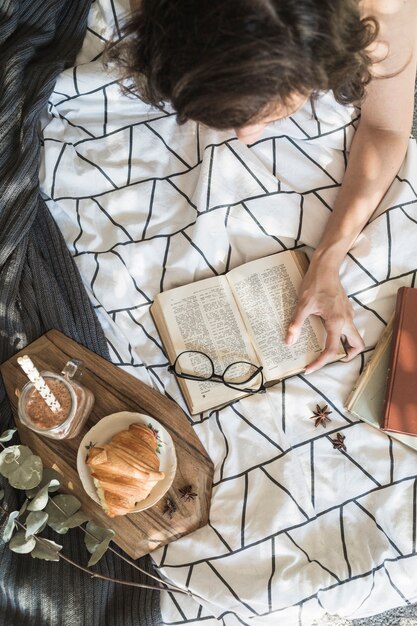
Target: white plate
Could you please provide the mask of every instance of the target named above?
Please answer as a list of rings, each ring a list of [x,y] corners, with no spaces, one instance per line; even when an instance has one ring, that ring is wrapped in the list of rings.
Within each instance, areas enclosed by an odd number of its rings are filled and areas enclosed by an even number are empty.
[[[168,490],[174,479],[176,471],[177,461],[174,445],[171,437],[167,431],[158,421],[151,417],[143,414],[124,411],[109,415],[104,417],[87,432],[80,444],[77,456],[77,469],[83,486],[88,495],[99,504],[99,500],[90,471],[86,463],[89,444],[101,445],[109,442],[114,435],[128,428],[133,423],[142,423],[150,426],[158,432],[160,467],[160,471],[166,472],[164,479],[158,482],[145,500],[141,501],[132,512],[137,512],[150,508],[159,501]]]

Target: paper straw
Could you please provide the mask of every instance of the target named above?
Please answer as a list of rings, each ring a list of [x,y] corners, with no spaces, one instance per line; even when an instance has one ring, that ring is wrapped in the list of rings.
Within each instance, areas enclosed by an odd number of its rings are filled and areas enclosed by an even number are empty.
[[[50,409],[55,413],[61,411],[62,407],[55,397],[45,381],[27,354],[17,359],[19,365],[33,384]]]

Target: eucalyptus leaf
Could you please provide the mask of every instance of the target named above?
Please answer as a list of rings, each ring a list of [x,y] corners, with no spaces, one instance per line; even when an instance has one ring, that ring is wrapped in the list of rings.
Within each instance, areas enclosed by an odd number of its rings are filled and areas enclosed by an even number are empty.
[[[15,521],[16,519],[19,515],[19,511],[12,511],[9,515],[5,526],[3,532],[2,538],[5,543],[9,542],[13,535],[16,525]]]
[[[85,522],[89,520],[89,516],[80,510],[73,515],[65,520],[59,525],[57,525],[54,529],[58,532],[62,534],[68,531],[69,529],[77,527],[81,525]]]
[[[48,514],[48,525],[60,534],[66,533],[68,529],[65,525],[68,519],[76,513],[80,509],[81,505],[80,501],[75,496],[64,494],[60,494],[50,499],[45,509]]]
[[[51,478],[51,479],[48,484],[48,491],[50,492],[54,492],[58,490],[60,488],[61,484],[61,480],[55,478]]]
[[[48,502],[49,498],[49,482],[44,485],[32,499],[28,506],[28,511],[39,511],[43,510],[46,506]],[[54,482],[54,479],[50,481],[50,482]]]
[[[43,465],[41,458],[38,456],[32,454],[22,461],[16,470],[9,475],[8,479],[11,486],[17,489],[29,489],[37,486],[40,482],[42,477]]]
[[[115,534],[113,530],[101,527],[91,520],[86,526],[85,544],[88,550],[92,555],[88,563],[88,566],[94,565],[99,561],[106,551],[111,540]]]
[[[32,551],[36,544],[36,539],[32,536],[27,539],[24,531],[18,531],[11,539],[9,543],[9,548],[14,552],[24,554],[28,553]]]
[[[26,498],[25,500],[19,511],[19,517],[20,515],[21,517],[26,510],[28,505],[28,501]]]
[[[112,537],[108,537],[98,545],[92,553],[92,555],[89,560],[87,566],[89,567],[96,564],[102,557],[105,553],[106,552]]]
[[[36,541],[36,547],[32,550],[31,555],[33,558],[37,558],[45,560],[54,561],[60,561],[59,552],[62,548],[62,546],[56,543],[51,540],[43,539],[39,540],[39,537]]]
[[[28,447],[20,445],[16,445],[5,448],[0,454],[0,473],[7,478],[14,472],[25,459],[33,455],[32,451]]]
[[[45,528],[48,518],[48,514],[43,511],[35,511],[29,513],[25,522],[26,526],[26,538],[29,538],[29,536],[34,535],[38,532],[40,532]]]
[[[87,531],[85,535],[85,544],[88,551],[92,554],[96,551],[103,542],[107,541],[107,545],[115,534],[115,532],[111,529],[105,528],[100,526],[93,521],[89,521],[86,525],[85,530]]]
[[[62,483],[62,476],[56,471],[51,468],[44,468],[41,481],[38,486],[32,489],[26,490],[26,496],[29,498],[33,498],[36,496],[40,489],[44,487],[48,482],[49,486],[49,492],[53,492],[58,490]]]
[[[16,429],[11,429],[4,431],[0,436],[0,442],[6,442],[12,439],[13,436],[16,431]]]

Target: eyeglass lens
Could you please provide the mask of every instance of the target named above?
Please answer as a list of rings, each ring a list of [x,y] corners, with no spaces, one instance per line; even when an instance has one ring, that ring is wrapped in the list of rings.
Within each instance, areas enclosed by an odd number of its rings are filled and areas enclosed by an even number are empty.
[[[177,357],[175,364],[175,370],[176,374],[181,375],[195,376],[204,380],[210,379],[214,373],[214,367],[210,358],[202,352],[194,351],[185,351]]]
[[[244,384],[250,382],[259,371],[259,367],[247,362],[240,361],[231,364],[226,368],[223,374],[224,383],[240,384]]]
[[[185,351],[178,356],[175,363],[175,373],[180,376],[189,377],[194,377],[201,380],[209,380],[214,376],[222,379],[226,385],[238,387],[253,381],[254,385],[261,385],[263,380],[260,368],[252,363],[241,361],[235,362],[227,366],[223,373],[219,373],[215,372],[213,363],[210,357],[204,353],[197,351]]]

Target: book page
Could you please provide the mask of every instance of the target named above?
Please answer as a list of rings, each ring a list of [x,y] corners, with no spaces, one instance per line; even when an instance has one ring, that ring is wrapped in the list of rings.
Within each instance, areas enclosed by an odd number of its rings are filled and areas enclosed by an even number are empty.
[[[388,365],[389,359],[393,325],[393,316],[392,316],[377,343],[373,352],[345,402],[345,408],[365,421],[378,428],[382,428],[384,401],[386,389]]]
[[[195,350],[203,352],[210,356],[213,361],[216,374],[222,374],[228,365],[237,361],[246,361],[256,364],[260,363],[251,344],[226,278],[222,276],[203,280],[159,294],[156,299],[170,340],[166,345],[171,364],[178,354],[186,350]],[[199,411],[226,403],[245,394],[227,387],[221,383],[206,381],[205,382],[186,380],[186,386],[194,405],[199,407]]]
[[[229,283],[239,304],[243,318],[248,329],[259,357],[265,369],[266,380],[278,379],[302,370],[323,349],[325,341],[325,329],[319,317],[311,316],[305,321],[299,340],[289,348],[285,345],[284,340],[288,326],[296,309],[298,292],[302,278],[302,273],[292,251],[286,251],[248,263],[229,272],[228,277]]]

